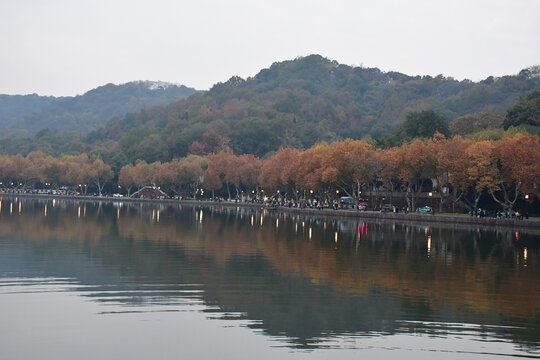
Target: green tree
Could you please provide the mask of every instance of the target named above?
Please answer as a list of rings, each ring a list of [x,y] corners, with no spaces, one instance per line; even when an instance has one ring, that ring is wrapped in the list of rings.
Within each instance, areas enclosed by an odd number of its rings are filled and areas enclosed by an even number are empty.
[[[540,91],[533,91],[533,92],[517,101],[508,111],[503,124],[504,128],[507,129],[511,126],[518,126],[524,124],[536,126],[540,126]]]
[[[237,149],[239,153],[249,154],[253,154],[260,157],[263,156],[270,151],[275,150],[279,147],[279,127],[271,125],[269,120],[264,120],[257,117],[249,117],[238,122],[233,129],[231,136],[235,149]]]
[[[449,136],[449,128],[446,119],[432,110],[425,110],[418,112],[412,112],[408,113],[402,126],[405,136],[411,139],[419,137],[428,138],[432,137],[437,131],[446,136]]]

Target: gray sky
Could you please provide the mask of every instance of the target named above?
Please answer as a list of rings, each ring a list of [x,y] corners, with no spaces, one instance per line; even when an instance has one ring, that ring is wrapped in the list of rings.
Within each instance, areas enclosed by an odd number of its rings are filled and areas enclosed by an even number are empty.
[[[540,63],[540,0],[410,0],[406,1],[388,0],[366,1],[328,0],[324,1],[274,0],[269,1],[243,0],[218,1],[214,0],[117,0],[0,0],[0,94],[76,95],[107,83],[122,83],[135,80],[160,80],[184,84],[199,89],[205,89],[234,75],[251,76],[275,62],[316,53],[345,64],[379,68],[384,71],[399,71],[410,75],[441,74],[461,79],[481,80],[490,75],[498,76],[517,73],[525,67]]]

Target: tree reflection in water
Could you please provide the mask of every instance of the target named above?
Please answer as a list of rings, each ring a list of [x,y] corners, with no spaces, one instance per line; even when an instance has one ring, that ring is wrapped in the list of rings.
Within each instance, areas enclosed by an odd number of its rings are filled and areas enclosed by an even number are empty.
[[[292,346],[304,348],[317,347],[326,339],[343,334],[368,336],[380,334],[418,333],[445,335],[473,330],[496,339],[510,338],[515,342],[533,349],[538,347],[540,336],[539,302],[540,296],[539,247],[540,235],[533,232],[494,230],[448,225],[442,226],[340,219],[267,212],[252,208],[216,207],[185,207],[178,205],[164,205],[9,199],[0,200],[0,274],[15,273],[22,277],[43,276],[78,279],[81,294],[101,302],[113,301],[132,306],[171,305],[189,302],[205,305],[204,311],[214,318],[250,320],[249,326],[272,336],[286,339]]]

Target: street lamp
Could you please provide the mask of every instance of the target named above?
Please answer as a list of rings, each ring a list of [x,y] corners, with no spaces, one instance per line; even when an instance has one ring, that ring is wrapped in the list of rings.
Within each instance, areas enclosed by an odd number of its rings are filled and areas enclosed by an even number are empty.
[[[525,197],[526,200],[530,199],[529,198],[529,194],[526,194]],[[0,184],[1,184],[1,183],[0,182]]]
[[[431,192],[430,191],[428,195],[431,197],[432,197],[433,193]]]

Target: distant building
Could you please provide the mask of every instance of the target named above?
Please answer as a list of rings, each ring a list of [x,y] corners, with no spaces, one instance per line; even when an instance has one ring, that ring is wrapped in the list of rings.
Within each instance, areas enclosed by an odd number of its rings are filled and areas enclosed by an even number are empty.
[[[152,199],[162,198],[167,197],[167,194],[163,192],[160,188],[153,186],[145,186],[131,195],[131,198]]]

